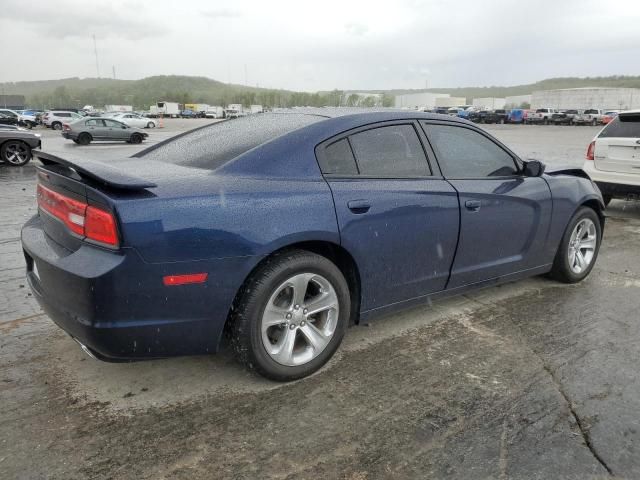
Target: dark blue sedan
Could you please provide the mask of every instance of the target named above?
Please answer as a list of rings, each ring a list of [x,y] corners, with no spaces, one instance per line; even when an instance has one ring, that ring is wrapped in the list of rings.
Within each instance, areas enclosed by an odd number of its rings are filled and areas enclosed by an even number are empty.
[[[335,115],[330,112],[266,114],[203,127],[149,148],[131,158],[104,163],[87,160],[71,162],[41,152],[37,192],[39,211],[23,228],[22,239],[30,288],[51,318],[95,357],[112,361],[216,352],[226,331],[237,354],[247,366],[272,379],[289,380],[306,376],[321,367],[336,351],[348,325],[436,298],[547,272],[562,282],[578,282],[587,276],[596,262],[604,225],[602,195],[581,169],[546,172],[540,161],[524,161],[503,144],[470,122],[452,117],[414,112],[388,112]]]

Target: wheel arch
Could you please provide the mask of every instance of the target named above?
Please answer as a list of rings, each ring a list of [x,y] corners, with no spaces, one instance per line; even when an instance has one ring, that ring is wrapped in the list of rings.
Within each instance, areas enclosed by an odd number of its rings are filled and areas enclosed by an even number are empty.
[[[351,254],[342,246],[333,242],[322,240],[307,240],[288,244],[277,249],[262,258],[253,267],[246,276],[235,296],[225,321],[223,332],[227,335],[231,330],[231,313],[237,304],[248,282],[257,270],[269,259],[275,255],[291,250],[303,250],[311,252],[324,257],[333,262],[340,270],[346,279],[349,289],[351,300],[351,317],[348,324],[352,325],[357,324],[359,320],[360,307],[361,301],[361,282],[359,269],[355,260]],[[218,341],[218,348],[222,339],[222,335]]]

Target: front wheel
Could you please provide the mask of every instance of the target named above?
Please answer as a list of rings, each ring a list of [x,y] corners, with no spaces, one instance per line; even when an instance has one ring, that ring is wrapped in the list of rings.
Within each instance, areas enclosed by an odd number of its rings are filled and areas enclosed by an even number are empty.
[[[587,277],[594,266],[600,247],[602,231],[599,217],[595,211],[588,207],[581,207],[574,215],[568,224],[557,252],[550,275],[557,280],[566,283],[576,283]]]
[[[233,347],[240,360],[248,367],[268,378],[279,381],[289,381],[308,376],[323,366],[334,354],[342,340],[350,317],[350,294],[346,280],[336,265],[326,258],[300,249],[277,254],[266,260],[245,284],[235,303],[231,314]]]
[[[142,141],[142,137],[140,134],[136,133],[135,133],[131,135],[130,139],[130,143],[135,144],[140,144]]]
[[[0,150],[0,155],[4,163],[8,165],[17,167],[25,165],[31,160],[32,156],[31,148],[22,141],[13,140],[11,141],[5,142]]]

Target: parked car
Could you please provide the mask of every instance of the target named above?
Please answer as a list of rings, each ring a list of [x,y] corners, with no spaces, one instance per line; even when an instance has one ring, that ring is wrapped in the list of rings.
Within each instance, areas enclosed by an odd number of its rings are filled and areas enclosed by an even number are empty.
[[[41,147],[41,138],[39,134],[36,134],[23,129],[9,129],[2,128],[0,131],[0,162],[5,165],[10,166],[22,166],[28,163],[32,157],[32,150]]]
[[[51,128],[57,130],[61,130],[64,123],[68,123],[83,118],[83,116],[77,113],[69,111],[60,111],[56,110],[54,111],[47,111],[42,118],[43,123],[46,127]]]
[[[587,109],[574,117],[573,122],[578,125],[586,125],[584,124],[595,126],[601,123],[601,120],[603,115],[603,111],[599,109]]]
[[[143,128],[155,128],[156,122],[154,121],[134,113],[121,113],[110,118],[113,118],[132,127]]]
[[[514,124],[523,124],[525,119],[525,110],[523,109],[512,109],[508,111],[507,122],[507,123]]]
[[[483,119],[483,123],[492,124],[494,123],[499,124],[505,124],[508,117],[508,112],[504,109],[496,109],[494,110],[488,110],[485,115]]]
[[[17,128],[18,122],[18,117],[16,116],[8,115],[4,113],[0,112],[0,125],[5,125],[16,126]]]
[[[93,141],[123,141],[134,144],[139,144],[148,137],[148,134],[141,129],[129,126],[124,123],[112,118],[100,118],[88,117],[69,123],[63,124],[62,136],[67,139],[71,139],[76,143],[82,145],[87,145]]]
[[[601,118],[601,122],[604,126],[605,125],[611,122],[620,112],[616,110],[612,111],[608,111],[603,114]]]
[[[322,109],[317,113],[264,114],[206,126],[146,149],[130,158],[102,163],[86,158],[74,162],[41,152],[37,191],[39,213],[26,223],[21,233],[29,285],[49,317],[99,359],[136,359],[217,351],[225,329],[241,362],[274,380],[291,380],[311,374],[332,357],[349,325],[440,297],[547,272],[569,284],[586,278],[596,261],[602,233],[604,204],[599,191],[579,168],[546,173],[541,161],[524,161],[491,135],[467,121],[413,111],[365,113],[341,116],[339,110]]]
[[[579,114],[579,111],[574,109],[567,109],[569,110],[564,110],[558,113],[554,113],[552,116],[551,121],[554,125],[573,125],[575,116]]]
[[[533,113],[528,114],[526,122],[530,124],[542,124],[547,125],[551,122],[553,114],[558,113],[558,109],[548,108],[539,108]]]
[[[19,116],[18,115],[19,124],[29,129],[31,129],[37,126],[39,122],[38,119],[38,114],[42,112],[40,112],[33,110],[22,110],[17,112]]]
[[[198,118],[198,113],[188,109],[187,109],[180,111],[180,117],[183,118]]]
[[[615,197],[631,197],[640,198],[640,109],[619,113],[607,126],[598,133],[588,147],[583,169],[585,170],[601,190],[606,205]]]

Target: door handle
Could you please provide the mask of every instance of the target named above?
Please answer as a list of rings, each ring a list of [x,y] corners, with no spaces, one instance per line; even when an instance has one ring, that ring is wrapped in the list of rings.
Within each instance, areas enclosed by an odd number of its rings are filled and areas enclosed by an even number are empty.
[[[347,203],[348,208],[355,214],[363,214],[369,211],[371,206],[368,201],[364,200],[352,200]]]
[[[481,202],[477,200],[468,200],[465,202],[465,206],[468,210],[473,211],[479,211],[481,207]]]

